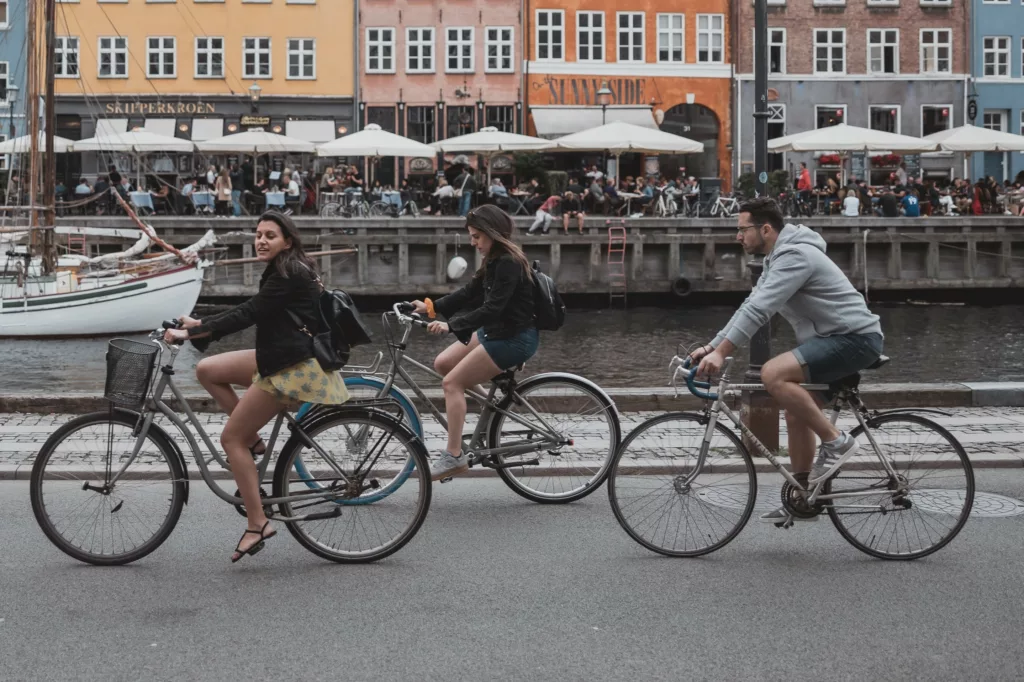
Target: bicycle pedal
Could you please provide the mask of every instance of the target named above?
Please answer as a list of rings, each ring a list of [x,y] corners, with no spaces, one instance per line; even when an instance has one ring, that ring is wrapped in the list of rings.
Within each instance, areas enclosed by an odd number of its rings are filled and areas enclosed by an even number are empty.
[[[452,481],[454,477],[450,476],[448,476],[443,478],[439,479],[438,483],[447,483]]]

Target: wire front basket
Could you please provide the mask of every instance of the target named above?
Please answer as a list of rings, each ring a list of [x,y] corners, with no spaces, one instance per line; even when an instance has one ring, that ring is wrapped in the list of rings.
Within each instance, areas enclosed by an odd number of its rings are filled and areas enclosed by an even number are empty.
[[[154,344],[138,342],[126,339],[114,339],[109,342],[106,356],[107,370],[104,397],[113,404],[128,408],[137,409],[143,405],[147,396],[159,348]]]

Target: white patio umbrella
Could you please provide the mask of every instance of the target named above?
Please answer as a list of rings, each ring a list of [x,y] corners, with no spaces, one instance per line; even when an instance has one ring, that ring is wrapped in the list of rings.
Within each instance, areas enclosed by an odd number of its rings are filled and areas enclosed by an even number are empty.
[[[939,143],[939,148],[945,151],[965,152],[965,166],[970,169],[970,162],[973,152],[1007,152],[1024,151],[1024,136],[985,128],[968,124],[931,134],[922,138]]]
[[[880,131],[841,123],[837,125],[798,133],[769,140],[767,144],[769,152],[805,151],[817,152],[839,152],[844,158],[846,152],[857,151],[884,151],[917,153],[937,150],[938,146],[935,142],[919,138]],[[842,166],[842,180],[845,185],[845,160]]]
[[[194,152],[194,143],[189,140],[166,136],[143,130],[135,130],[76,141],[72,143],[74,151],[79,152],[87,151],[128,152],[139,154],[155,152]]]
[[[288,152],[299,153],[311,153],[315,151],[315,144],[304,140],[270,132],[257,128],[240,133],[233,134],[196,143],[196,147],[203,152],[225,154],[241,154],[284,153]]]
[[[344,156],[365,157],[371,159],[383,157],[435,157],[437,152],[433,147],[384,130],[378,124],[368,124],[363,130],[317,146],[317,155],[323,157],[337,157]],[[367,180],[372,182],[372,176]]]
[[[528,151],[541,151],[555,147],[555,143],[549,140],[523,135],[501,131],[491,125],[476,132],[436,142],[431,145],[437,150],[448,153],[468,152],[484,154],[488,160],[488,184],[490,184],[491,176],[490,160],[496,155],[505,152]]]
[[[0,154],[19,154],[30,152],[31,138],[30,134],[8,140],[0,144]],[[55,153],[66,153],[70,151],[73,143],[70,139],[54,135],[54,149]],[[41,154],[46,151],[46,147],[45,132],[40,132],[38,136],[38,150]]]
[[[137,186],[141,181],[141,163],[138,162],[138,158],[145,154],[157,152],[194,152],[194,143],[188,140],[162,135],[144,130],[135,130],[76,141],[72,143],[74,152],[94,151],[109,152],[127,152],[132,153],[137,157]]]
[[[704,151],[704,145],[694,140],[655,129],[647,128],[620,121],[614,122],[568,135],[554,140],[556,148],[552,150],[599,151],[606,152],[616,157],[616,168],[619,168],[619,156],[624,153],[635,152],[657,154],[673,154],[700,153]]]

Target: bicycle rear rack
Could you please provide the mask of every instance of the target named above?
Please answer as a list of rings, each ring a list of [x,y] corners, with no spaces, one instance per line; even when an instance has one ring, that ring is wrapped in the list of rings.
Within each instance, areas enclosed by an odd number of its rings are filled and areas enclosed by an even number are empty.
[[[625,223],[623,219],[606,220],[608,235],[607,255],[606,259],[609,288],[609,306],[613,305],[616,298],[622,298],[623,307],[627,306],[627,277],[625,260],[627,245],[627,235]]]

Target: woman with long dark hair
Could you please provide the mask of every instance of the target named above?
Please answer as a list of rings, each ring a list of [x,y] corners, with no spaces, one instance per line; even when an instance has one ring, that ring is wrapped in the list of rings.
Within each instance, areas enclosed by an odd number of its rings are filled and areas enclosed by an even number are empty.
[[[521,248],[510,240],[515,225],[509,215],[494,205],[484,205],[468,212],[466,225],[472,245],[484,256],[484,262],[468,284],[457,291],[434,302],[429,299],[414,302],[415,310],[433,319],[437,313],[444,316],[449,322],[432,321],[427,330],[435,334],[453,333],[458,340],[438,355],[434,363],[435,369],[444,376],[442,384],[445,400],[448,429],[447,448],[430,470],[433,481],[468,470],[468,462],[462,450],[462,435],[467,409],[465,391],[523,363],[535,354],[538,348],[538,333],[534,321],[533,280],[529,264]]]
[[[343,380],[336,372],[324,372],[314,358],[312,338],[302,329],[317,329],[320,288],[312,259],[306,255],[295,223],[283,214],[268,211],[259,218],[255,238],[257,258],[266,264],[256,296],[226,312],[203,320],[182,316],[183,329],[168,330],[164,335],[167,342],[207,338],[214,340],[256,325],[256,349],[228,352],[202,359],[196,369],[197,378],[229,417],[220,439],[247,511],[248,525],[232,556],[232,563],[263,548],[263,541],[277,534],[265,516],[260,496],[258,474],[254,459],[267,451],[258,431],[282,409],[305,402],[321,404],[342,404],[348,397]],[[241,386],[247,389],[240,400],[232,386]]]

